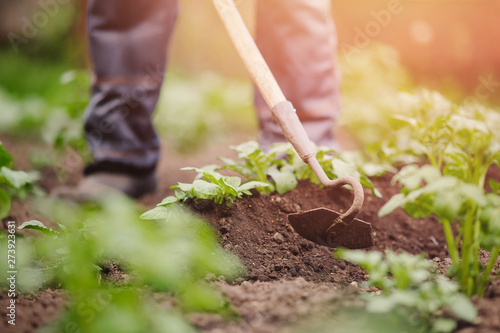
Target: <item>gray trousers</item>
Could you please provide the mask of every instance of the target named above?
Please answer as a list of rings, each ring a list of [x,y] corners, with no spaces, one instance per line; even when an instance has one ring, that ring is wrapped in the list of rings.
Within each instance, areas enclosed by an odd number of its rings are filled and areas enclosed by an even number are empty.
[[[138,175],[153,172],[159,159],[159,140],[151,122],[151,117],[156,105],[165,72],[169,42],[177,15],[177,0],[89,0],[88,17],[88,28],[91,59],[94,73],[91,99],[85,114],[85,134],[95,162],[86,168],[87,175],[100,170]],[[321,145],[334,146],[333,127],[340,108],[339,95],[339,77],[335,61],[336,33],[331,15],[330,0],[257,0],[257,24],[256,39],[259,47],[286,96],[294,105],[311,140]],[[259,92],[255,92],[255,104],[260,126],[259,139],[264,148],[268,148],[271,143],[286,140]]]

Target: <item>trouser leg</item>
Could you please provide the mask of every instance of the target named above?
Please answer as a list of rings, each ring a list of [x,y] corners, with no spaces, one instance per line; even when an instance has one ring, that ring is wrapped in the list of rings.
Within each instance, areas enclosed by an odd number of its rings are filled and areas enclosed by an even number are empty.
[[[90,51],[93,70],[92,97],[85,113],[85,132],[88,143],[94,157],[94,163],[86,168],[87,174],[99,171],[107,171],[134,174],[149,173],[153,171],[159,159],[159,140],[151,122],[151,117],[158,99],[165,70],[168,44],[174,25],[177,14],[177,0],[89,0],[88,17],[88,27]]]
[[[339,74],[335,59],[337,42],[334,24],[331,14],[330,0],[258,0],[257,5],[257,24],[256,39],[259,47],[271,70],[275,76],[287,99],[293,103],[310,139],[318,144],[332,147],[336,146],[333,135],[333,126],[340,110],[339,79]],[[260,127],[259,138],[264,149],[268,149],[269,145],[273,142],[286,140],[260,93],[256,91],[255,101]]]

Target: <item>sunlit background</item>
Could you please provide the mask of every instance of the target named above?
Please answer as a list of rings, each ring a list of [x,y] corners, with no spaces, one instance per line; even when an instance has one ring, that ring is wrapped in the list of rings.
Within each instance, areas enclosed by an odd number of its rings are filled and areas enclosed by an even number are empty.
[[[373,0],[333,0],[332,8],[339,36],[338,58],[343,74],[343,114],[336,130],[345,138],[347,147],[368,144],[384,131],[385,121],[380,114],[388,111],[397,92],[425,88],[438,91],[456,103],[472,98],[491,106],[500,102],[500,47],[495,36],[500,27],[498,16],[500,1],[480,0],[391,1]],[[51,126],[51,134],[64,131],[78,137],[78,122],[88,97],[88,58],[85,31],[85,1],[70,1],[62,0],[44,1],[32,0],[14,1],[0,0],[0,107],[1,113],[0,130],[11,130],[19,126],[32,126],[35,133],[42,126]],[[154,121],[161,134],[182,152],[197,149],[208,136],[215,140],[218,136],[236,132],[248,137],[255,136],[256,122],[252,105],[252,87],[242,63],[228,38],[210,1],[180,0],[180,13],[172,43],[167,79]],[[238,6],[249,27],[253,28],[255,0],[239,0]],[[356,123],[362,113],[372,126],[380,124],[379,130]],[[48,125],[46,120],[57,113],[57,120]],[[181,113],[189,113],[192,117],[176,117]],[[46,133],[47,140],[58,140]]]
[[[455,214],[459,222],[481,218],[481,228],[469,224],[477,240],[498,244],[498,201],[479,207],[489,166],[497,162],[500,137],[500,47],[498,41],[500,0],[332,0],[332,11],[339,36],[337,58],[342,74],[342,115],[334,128],[343,150],[337,156],[321,153],[335,177],[352,173],[376,192],[368,178],[395,171],[402,165],[427,161],[439,170],[448,168],[445,181],[454,178],[457,182],[432,182],[439,191],[426,192],[421,205],[411,203],[413,216],[430,214],[428,198],[437,197],[433,205],[445,211],[444,216]],[[215,234],[198,217],[173,209],[175,219],[159,213],[170,209],[153,209],[146,218],[161,219],[160,223],[145,223],[135,205],[122,199],[103,202],[103,211],[44,203],[33,205],[20,190],[13,207],[0,178],[0,213],[21,224],[42,213],[57,231],[40,229],[59,239],[26,237],[19,231],[19,266],[31,269],[18,281],[28,289],[53,286],[60,298],[70,295],[71,300],[60,318],[50,325],[66,325],[67,319],[85,332],[165,331],[192,332],[182,314],[155,306],[165,303],[186,309],[224,312],[222,318],[234,318],[233,308],[200,280],[221,281],[246,274],[233,255],[219,247]],[[90,73],[85,28],[86,0],[0,0],[0,139],[3,156],[14,155],[13,170],[35,171],[24,175],[48,192],[61,184],[76,184],[81,179],[83,167],[91,159],[83,135],[83,113],[89,98]],[[179,0],[180,13],[172,41],[168,71],[153,121],[163,141],[163,154],[158,168],[160,193],[139,203],[152,209],[165,196],[173,194],[172,185],[194,181],[192,171],[179,171],[181,167],[198,166],[221,162],[215,158],[231,153],[229,146],[257,138],[257,122],[253,107],[253,86],[217,15],[210,0]],[[369,314],[365,321],[359,309],[344,307],[353,301],[335,296],[335,307],[344,311],[312,317],[303,325],[287,317],[287,324],[297,326],[297,332],[330,331],[332,326],[349,331],[410,332],[416,320],[407,314],[421,314],[400,300],[395,311],[385,305],[388,315]],[[299,164],[285,164],[273,155],[266,156],[261,168],[257,142],[242,144],[239,151],[251,150],[243,154],[260,162],[251,161],[264,181],[272,180],[271,172],[287,171],[296,180],[288,168],[315,177]],[[111,271],[101,284],[98,262],[109,271],[108,258],[123,260],[123,279],[131,288],[122,289],[122,283],[114,282]],[[103,293],[112,299],[102,310],[91,312],[97,319],[89,321],[81,306]],[[235,0],[251,31],[254,27],[255,0]],[[443,249],[464,248],[470,256],[475,250],[458,236],[455,243],[450,226]],[[436,170],[427,165],[398,179],[432,180]],[[225,207],[220,224],[228,234],[230,222],[249,221],[239,209],[230,219]],[[479,263],[459,258],[468,274],[487,283],[479,273]],[[442,315],[435,302],[424,293],[417,298],[427,305],[429,317]],[[269,207],[298,205],[273,196]],[[456,305],[454,299],[428,288],[428,294]],[[165,291],[181,294],[180,303],[162,298]],[[407,217],[393,230],[395,235],[409,225]],[[500,194],[498,178],[485,186]],[[388,201],[389,179],[379,178]],[[427,280],[420,270],[407,269],[421,281]],[[294,307],[286,286],[282,300]],[[407,257],[393,261],[398,269],[408,262]],[[403,270],[399,274],[406,285],[411,274]],[[462,184],[454,191],[440,185],[444,184]],[[7,272],[6,260],[0,262],[0,272]],[[419,234],[419,242],[437,242],[434,236],[425,241]],[[266,248],[261,251],[259,238],[258,252],[269,258]],[[47,326],[43,332],[56,332],[55,326]],[[304,292],[300,299],[309,302],[312,298]],[[367,196],[366,206],[379,198]],[[487,214],[491,208],[491,227],[486,222]],[[0,248],[6,237],[0,229]],[[255,322],[264,321],[259,309]],[[245,306],[260,303],[245,299]],[[206,197],[192,205],[205,205]],[[489,317],[498,328],[496,314]],[[454,160],[443,164],[445,154]],[[381,271],[388,269],[380,263],[375,265]],[[42,323],[39,316],[32,316],[38,325]],[[484,310],[489,304],[478,298]],[[309,194],[296,192],[301,200]],[[461,313],[471,314],[467,305]],[[464,275],[468,289],[472,282]],[[459,289],[441,287],[453,293]],[[41,190],[32,192],[44,198]],[[381,229],[392,240],[397,238]],[[37,303],[41,310],[50,307]],[[316,255],[310,261],[321,262]]]

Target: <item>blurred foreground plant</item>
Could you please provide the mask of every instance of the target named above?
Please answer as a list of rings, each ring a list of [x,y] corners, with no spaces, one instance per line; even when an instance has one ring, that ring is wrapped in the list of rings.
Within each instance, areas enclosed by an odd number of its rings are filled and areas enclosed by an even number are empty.
[[[19,227],[23,229],[35,229],[44,232],[47,236],[35,242],[36,256],[44,265],[30,268],[38,278],[31,285],[52,280],[70,293],[64,313],[45,330],[49,331],[77,330],[82,332],[190,332],[194,329],[177,313],[181,310],[195,310],[231,313],[229,305],[218,291],[202,280],[209,273],[224,277],[230,281],[245,274],[245,270],[237,258],[219,246],[214,231],[198,217],[180,208],[175,215],[156,221],[139,220],[140,213],[135,204],[122,196],[108,198],[98,206],[82,207],[50,201],[43,202],[41,208],[49,220],[59,223],[60,231],[50,230],[39,222],[32,221]],[[129,279],[117,284],[107,279],[98,265],[105,259],[117,262]],[[178,306],[172,309],[166,309],[152,299],[153,292],[168,293]]]
[[[402,207],[409,216],[416,218],[423,218],[433,214],[437,216],[443,227],[448,247],[448,251],[453,263],[448,274],[456,277],[464,293],[468,295],[476,294],[482,296],[491,279],[490,275],[499,256],[500,246],[500,196],[493,193],[486,194],[483,188],[465,182],[454,176],[448,175],[442,175],[438,169],[428,165],[421,167],[411,165],[405,167],[394,177],[393,181],[401,183],[403,187],[400,194],[393,196],[379,211],[380,217],[388,214],[397,208]],[[480,260],[480,248],[491,253],[488,264],[484,267]],[[458,232],[454,232],[454,225],[458,228]]]
[[[12,201],[12,197],[24,198],[31,192],[35,190],[34,182],[39,178],[35,173],[28,173],[21,171],[16,171],[11,169],[13,160],[11,155],[3,146],[0,141],[0,220],[8,216],[11,209]]]
[[[397,254],[389,250],[385,252],[385,260],[382,253],[373,251],[369,252],[354,250],[346,250],[340,249],[335,252],[335,256],[341,259],[346,260],[361,266],[368,274],[368,280],[365,287],[376,288],[382,292],[378,294],[371,294],[366,296],[367,303],[366,308],[368,312],[381,314],[394,313],[410,318],[410,323],[421,332],[450,332],[456,329],[456,322],[450,318],[450,313],[458,319],[473,322],[477,315],[477,311],[469,299],[460,292],[458,284],[439,274],[437,265],[433,262],[425,259],[422,255],[414,256],[407,253],[401,253]]]

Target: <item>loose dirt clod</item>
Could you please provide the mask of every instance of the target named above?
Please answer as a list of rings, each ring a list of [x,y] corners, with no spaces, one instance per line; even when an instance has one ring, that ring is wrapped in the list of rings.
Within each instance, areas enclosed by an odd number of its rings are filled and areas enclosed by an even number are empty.
[[[278,232],[273,235],[273,239],[277,242],[275,243],[281,244],[285,241],[284,236]]]

